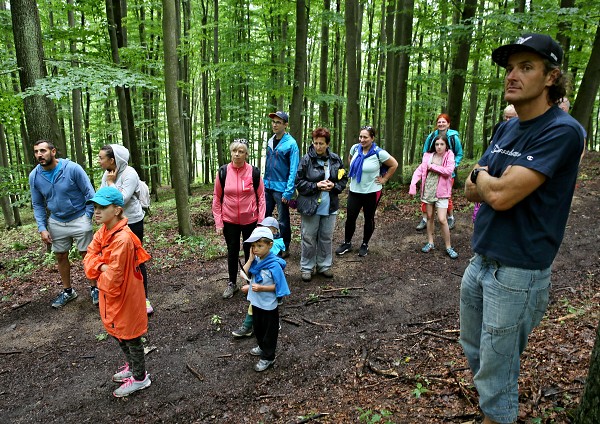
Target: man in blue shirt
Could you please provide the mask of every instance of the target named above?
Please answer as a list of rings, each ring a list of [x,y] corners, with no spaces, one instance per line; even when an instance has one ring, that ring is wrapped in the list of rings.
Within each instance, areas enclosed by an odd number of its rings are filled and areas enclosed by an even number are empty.
[[[58,159],[56,149],[52,142],[47,140],[39,140],[34,145],[34,154],[38,164],[30,173],[29,178],[33,209],[39,232],[43,242],[52,246],[52,250],[56,255],[60,277],[63,285],[63,290],[53,302],[52,307],[59,308],[77,297],[77,293],[71,286],[69,252],[74,240],[82,257],[86,255],[87,248],[93,237],[91,218],[94,212],[93,204],[86,205],[86,201],[94,196],[94,190],[87,175],[80,165],[65,159]],[[95,281],[90,281],[90,292],[93,304],[98,305],[98,292]],[[47,218],[47,209],[51,213]]]
[[[492,52],[492,60],[505,69],[505,100],[514,105],[519,118],[509,120],[499,127],[488,148],[466,181],[465,192],[468,200],[482,203],[475,222],[472,247],[475,254],[464,274],[461,286],[460,315],[460,340],[474,377],[474,382],[480,397],[479,404],[485,416],[484,423],[513,423],[518,417],[518,378],[520,370],[520,355],[526,347],[529,334],[540,322],[547,308],[550,286],[551,266],[562,241],[577,177],[579,160],[583,147],[583,133],[577,121],[558,108],[557,104],[565,94],[565,77],[560,67],[563,55],[561,47],[549,35],[525,34],[514,43],[500,47]]]
[[[289,203],[295,191],[295,179],[299,162],[299,149],[296,141],[287,131],[289,117],[287,113],[280,111],[268,115],[272,120],[272,128],[274,135],[268,140],[265,169],[263,180],[265,188],[266,216],[272,216],[275,206],[277,207],[281,236],[285,245],[285,251],[280,253],[283,258],[289,257],[289,248],[291,240],[291,231],[289,209]]]

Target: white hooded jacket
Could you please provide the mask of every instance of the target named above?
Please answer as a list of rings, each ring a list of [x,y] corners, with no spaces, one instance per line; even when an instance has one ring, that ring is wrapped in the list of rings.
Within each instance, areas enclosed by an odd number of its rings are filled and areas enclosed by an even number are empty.
[[[128,149],[123,146],[115,144],[111,144],[115,160],[117,175],[115,186],[122,194],[124,199],[124,214],[128,219],[128,224],[133,224],[142,220],[145,215],[140,202],[136,193],[138,189],[139,177],[135,169],[127,164],[130,156]],[[106,179],[108,171],[105,172],[102,178],[101,187],[109,186]]]

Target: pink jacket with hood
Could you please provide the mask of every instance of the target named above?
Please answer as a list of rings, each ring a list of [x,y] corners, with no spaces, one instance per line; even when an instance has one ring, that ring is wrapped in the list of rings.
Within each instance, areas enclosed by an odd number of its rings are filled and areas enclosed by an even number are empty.
[[[454,155],[452,151],[448,150],[444,155],[442,161],[442,165],[431,164],[431,171],[439,174],[439,179],[436,193],[436,197],[439,199],[450,198],[452,191],[452,174],[454,171],[455,166]],[[421,181],[421,196],[422,196],[428,171],[428,168],[435,153],[426,152],[423,156],[422,162],[414,172],[410,185],[409,194],[415,195],[417,191],[416,185],[419,180]]]

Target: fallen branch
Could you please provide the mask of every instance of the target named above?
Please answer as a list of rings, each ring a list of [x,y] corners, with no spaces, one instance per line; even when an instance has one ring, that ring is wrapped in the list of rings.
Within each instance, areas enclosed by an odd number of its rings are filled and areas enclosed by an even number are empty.
[[[11,309],[14,310],[16,310],[22,307],[27,305],[27,304],[31,303],[31,301],[27,301],[21,304],[15,305],[13,305]]]
[[[257,400],[273,398],[277,398],[289,396],[285,394],[272,394],[270,395],[263,395],[257,396]]]
[[[561,322],[570,319],[576,318],[579,315],[575,313],[573,313],[555,319],[554,322]]]
[[[186,368],[197,378],[201,381],[203,381],[203,378],[201,374],[192,367],[191,366],[189,363],[186,363]]]
[[[0,351],[0,355],[5,355],[20,354],[24,352],[20,351]]]
[[[438,322],[443,320],[443,318],[439,318],[441,319],[435,319],[427,321],[414,323],[409,323],[405,325],[409,326],[424,325],[427,325],[433,323]]]
[[[368,354],[368,351],[365,346],[362,346],[362,352],[361,357],[359,361],[356,366],[356,374],[358,377],[362,377]]]
[[[222,355],[218,355],[217,358],[226,358],[234,356],[231,354],[224,354]]]
[[[324,417],[329,415],[329,413],[315,413],[303,418],[296,422],[296,424],[301,424],[306,423],[310,421]]]
[[[448,370],[455,382],[458,386],[460,391],[463,396],[467,401],[468,402],[470,407],[473,407],[473,404],[470,398],[470,397],[462,385],[461,382],[456,375],[451,367],[448,367]]]
[[[282,321],[286,322],[295,326],[300,326],[301,324],[301,323],[297,321],[290,318],[282,318],[281,317]]]
[[[365,290],[365,288],[363,287],[342,287],[340,288],[323,289],[322,291],[323,293],[334,292],[346,290]]]
[[[320,323],[313,321],[310,320],[306,318],[302,317],[302,320],[312,325],[319,326],[329,327],[333,326],[332,324],[328,324]]]
[[[429,331],[423,331],[423,334],[431,336],[454,342],[458,342],[459,341],[455,338],[450,337],[442,335],[437,334]]]
[[[94,359],[95,357],[95,355],[84,355],[79,358],[86,359]]]
[[[390,377],[398,378],[399,376],[398,372],[391,368],[387,369],[381,369],[375,366],[371,361],[367,361],[367,365],[375,374],[383,376]]]

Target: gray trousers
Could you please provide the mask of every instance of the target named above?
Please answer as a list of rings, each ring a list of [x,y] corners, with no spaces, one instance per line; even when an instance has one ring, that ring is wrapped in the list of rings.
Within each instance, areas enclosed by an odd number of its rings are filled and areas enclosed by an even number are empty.
[[[301,245],[302,249],[301,254],[301,272],[310,272],[316,266],[316,272],[322,272],[331,268],[333,259],[333,236],[337,214],[325,215],[316,215],[310,216],[302,214],[301,231],[302,240]]]

